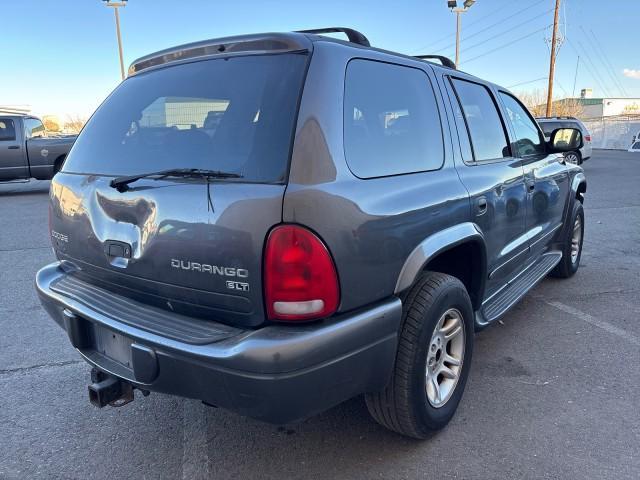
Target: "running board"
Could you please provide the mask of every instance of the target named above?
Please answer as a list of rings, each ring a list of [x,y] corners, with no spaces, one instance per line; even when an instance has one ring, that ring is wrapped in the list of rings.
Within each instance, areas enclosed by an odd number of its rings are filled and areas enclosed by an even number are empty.
[[[547,275],[560,261],[562,257],[562,252],[551,252],[543,255],[525,270],[512,280],[500,291],[484,302],[481,308],[476,314],[476,326],[482,328],[499,318],[513,306],[529,291]]]

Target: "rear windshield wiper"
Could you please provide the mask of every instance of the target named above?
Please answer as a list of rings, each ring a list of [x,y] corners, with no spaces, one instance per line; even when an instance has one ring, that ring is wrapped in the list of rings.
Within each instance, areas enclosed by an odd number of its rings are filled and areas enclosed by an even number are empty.
[[[109,184],[111,187],[117,189],[120,193],[128,190],[128,185],[140,179],[145,178],[161,179],[169,177],[200,178],[207,180],[212,179],[237,178],[243,178],[241,174],[216,170],[212,170],[191,168],[182,168],[178,169],[171,169],[134,175],[117,177],[111,180]]]

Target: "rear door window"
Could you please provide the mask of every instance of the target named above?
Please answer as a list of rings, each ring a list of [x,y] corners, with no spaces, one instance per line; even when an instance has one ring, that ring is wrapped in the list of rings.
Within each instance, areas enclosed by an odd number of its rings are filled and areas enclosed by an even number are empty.
[[[454,78],[452,82],[461,108],[471,141],[471,145],[474,158],[476,162],[500,159],[511,156],[504,126],[492,95],[486,87],[480,84],[460,79]]]
[[[0,118],[0,141],[15,141],[16,137],[15,132],[15,128],[13,120]]]
[[[230,57],[172,65],[138,74],[124,81],[97,111],[84,128],[63,168],[65,172],[119,176],[177,168],[211,169],[241,174],[244,181],[267,182],[282,182],[286,177],[296,114],[307,60],[307,54],[288,53],[283,54]]]
[[[347,162],[352,172],[359,178],[370,178],[440,169],[443,163],[444,157],[442,128],[435,94],[427,74],[419,69],[373,61],[356,59],[349,62],[345,82],[344,115],[344,149]]]

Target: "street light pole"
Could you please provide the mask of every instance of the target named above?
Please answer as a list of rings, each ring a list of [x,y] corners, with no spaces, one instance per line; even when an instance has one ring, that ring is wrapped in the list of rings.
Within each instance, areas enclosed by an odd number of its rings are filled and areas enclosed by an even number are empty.
[[[552,113],[552,104],[553,88],[555,68],[556,50],[558,30],[560,0],[556,0],[555,7],[553,30],[551,43],[550,62],[548,85],[548,89],[546,109],[546,117],[551,117]]]
[[[125,77],[125,73],[123,57],[122,41],[121,36],[119,14],[119,7],[122,7],[126,6],[126,0],[118,2],[107,0],[103,0],[106,6],[113,7],[114,11],[116,28],[117,39],[118,43],[119,56],[121,75],[123,81]]]
[[[455,64],[457,69],[460,62],[460,45],[461,23],[461,19],[460,15],[468,11],[471,6],[475,3],[475,0],[465,0],[463,4],[465,6],[462,8],[457,8],[457,0],[448,0],[447,4],[451,11],[456,14],[456,36],[455,59]]]
[[[456,41],[455,58],[455,62],[456,68],[458,68],[459,62],[460,39],[461,27],[461,20],[460,15],[466,10],[457,9],[455,10],[456,16]]]

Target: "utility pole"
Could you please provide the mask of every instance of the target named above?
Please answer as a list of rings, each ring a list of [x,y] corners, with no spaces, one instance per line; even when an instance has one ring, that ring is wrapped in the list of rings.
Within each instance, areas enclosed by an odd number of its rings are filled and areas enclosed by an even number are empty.
[[[467,12],[470,7],[474,4],[476,0],[465,0],[463,4],[465,6],[462,8],[457,8],[457,0],[448,0],[447,4],[451,11],[456,14],[456,40],[455,57],[455,61],[456,69],[459,65],[460,59],[460,45],[461,23],[461,14]]]
[[[460,55],[459,56],[460,44],[461,22],[460,14],[465,10],[455,9],[456,17],[456,41],[455,58],[455,62],[456,68],[458,68]]]
[[[125,73],[123,57],[123,53],[121,35],[120,28],[119,11],[119,7],[125,7],[127,0],[117,1],[106,0],[102,0],[106,6],[113,7],[114,11],[117,37],[119,54],[120,67],[121,75],[121,79],[124,80],[125,78]]]
[[[555,68],[556,50],[559,18],[560,0],[556,0],[555,7],[553,30],[551,44],[550,63],[548,85],[548,91],[546,109],[546,116],[551,118],[552,112],[552,104],[553,88]]]

